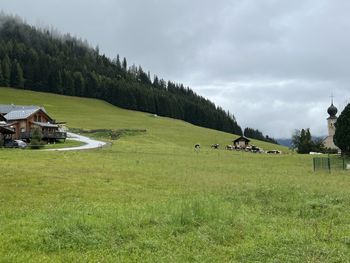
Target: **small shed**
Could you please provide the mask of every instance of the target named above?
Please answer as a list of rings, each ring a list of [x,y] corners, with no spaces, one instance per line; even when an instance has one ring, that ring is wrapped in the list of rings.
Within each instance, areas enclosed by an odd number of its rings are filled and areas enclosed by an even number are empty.
[[[242,136],[238,138],[233,141],[233,145],[236,147],[242,148],[246,148],[249,144],[250,140],[246,137],[244,136]]]

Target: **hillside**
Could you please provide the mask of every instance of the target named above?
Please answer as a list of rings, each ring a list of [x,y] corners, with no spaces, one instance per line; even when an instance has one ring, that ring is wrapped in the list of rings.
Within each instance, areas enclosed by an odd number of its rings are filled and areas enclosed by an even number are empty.
[[[233,135],[195,126],[182,121],[160,117],[155,117],[151,114],[121,109],[99,100],[0,88],[0,103],[33,104],[43,105],[55,119],[66,121],[69,127],[87,129],[107,128],[116,129],[146,129],[147,133],[127,134],[106,148],[79,152],[48,152],[28,150],[0,149],[0,261],[7,262],[223,262],[347,262],[350,257],[349,243],[350,183],[348,171],[336,171],[331,174],[312,172],[312,156],[294,154],[272,155],[209,149],[211,143],[228,144],[232,139]],[[253,141],[266,149],[278,147],[283,150],[287,148],[261,142]],[[201,143],[203,147],[199,152],[193,150],[194,143]],[[105,141],[110,138],[100,134]]]
[[[26,24],[18,19],[0,14],[0,86],[12,87],[83,97],[98,98],[125,109],[131,109],[183,120],[199,126],[215,129],[236,134],[242,134],[242,130],[231,113],[227,112],[207,99],[197,94],[182,84],[171,81],[167,81],[157,76],[151,77],[150,72],[145,72],[141,66],[128,65],[126,58],[122,60],[118,56],[113,60],[100,53],[98,49],[91,48],[87,43],[70,36],[69,34],[63,35],[54,31],[38,29]]]
[[[200,127],[192,125],[183,121],[161,117],[151,114],[127,110],[116,107],[100,100],[83,98],[20,90],[8,88],[0,88],[0,103],[6,104],[19,104],[40,105],[44,106],[53,117],[58,120],[67,122],[68,127],[72,128],[91,129],[146,129],[147,133],[141,137],[152,145],[155,142],[164,144],[165,147],[169,145],[183,146],[192,148],[194,144],[199,143],[208,148],[211,144],[218,143],[223,146],[231,144],[233,139],[237,138],[237,135],[230,134]],[[279,149],[283,151],[287,151],[287,148],[265,142],[253,140],[251,143],[267,149]]]

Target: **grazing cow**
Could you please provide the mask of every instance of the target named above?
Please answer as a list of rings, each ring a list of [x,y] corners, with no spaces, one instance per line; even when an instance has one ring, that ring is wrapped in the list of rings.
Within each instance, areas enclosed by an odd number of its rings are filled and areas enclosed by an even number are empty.
[[[219,144],[213,144],[212,143],[211,148],[215,149],[219,149]]]
[[[233,146],[231,145],[226,145],[225,149],[228,150],[233,150]]]
[[[281,154],[282,152],[278,150],[270,150],[266,152],[269,154]]]
[[[194,148],[195,146],[195,150],[198,150],[196,151],[200,150],[201,147],[200,144],[195,144]]]
[[[258,147],[254,145],[252,145],[252,147],[251,152],[256,153],[262,153],[263,151],[263,149]]]

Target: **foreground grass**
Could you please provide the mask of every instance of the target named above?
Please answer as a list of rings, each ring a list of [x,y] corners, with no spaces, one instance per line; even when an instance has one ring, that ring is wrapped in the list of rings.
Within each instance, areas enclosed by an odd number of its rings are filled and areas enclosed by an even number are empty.
[[[51,153],[19,151],[0,151],[2,170],[0,178],[0,241],[1,245],[0,254],[3,261],[76,261],[171,261],[182,262],[186,261],[211,262],[215,261],[254,262],[347,262],[349,257],[350,235],[349,219],[350,214],[349,175],[345,173],[333,174],[313,174],[309,160],[303,156],[274,156],[205,151],[198,153],[173,148],[159,154],[152,148],[142,147],[142,151],[129,148],[128,141],[124,141],[104,150],[74,153]],[[13,166],[14,160],[19,158],[26,160]]]
[[[117,122],[117,117],[111,116],[110,122],[86,118],[80,128],[91,129],[104,125],[112,129],[128,128],[135,129],[146,128],[148,132],[130,136],[124,136],[113,142],[112,147],[84,152],[47,152],[12,150],[0,150],[0,262],[189,262],[350,262],[350,183],[348,172],[313,173],[310,156],[288,154],[277,156],[210,150],[207,146],[198,153],[192,149],[192,142],[200,139],[208,143],[214,139],[225,142],[230,135],[195,127],[186,123],[160,118],[147,122],[148,114],[126,112],[132,115]],[[135,125],[128,126],[127,122],[135,121]],[[65,100],[67,108],[74,106]],[[117,108],[115,115],[123,116]],[[68,119],[78,127],[73,119]]]

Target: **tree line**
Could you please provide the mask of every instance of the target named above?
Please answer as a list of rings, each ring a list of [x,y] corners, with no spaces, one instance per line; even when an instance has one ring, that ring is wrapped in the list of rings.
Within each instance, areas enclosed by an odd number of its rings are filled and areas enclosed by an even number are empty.
[[[319,138],[313,138],[312,136],[309,128],[306,129],[296,130],[293,135],[292,138],[292,147],[290,147],[298,152],[298,153],[303,154],[309,154],[310,152],[329,153],[335,152],[331,149],[326,149],[323,143],[323,140]]]
[[[265,136],[262,132],[257,129],[255,129],[247,127],[247,128],[244,129],[244,136],[250,138],[256,139],[259,140],[264,141],[275,144],[279,144],[278,143],[275,139],[270,137],[267,135]]]
[[[121,58],[118,54],[115,59],[111,59],[100,53],[98,48],[92,48],[85,42],[69,35],[60,35],[50,30],[38,29],[12,17],[1,15],[0,20],[0,86],[5,86],[68,95],[101,99],[120,107],[183,120],[196,125],[241,135],[242,131],[235,119],[234,115],[217,106],[212,102],[197,94],[183,84],[165,80],[156,76],[151,77],[150,72],[145,72],[141,66],[132,65],[128,66],[127,58]]]

